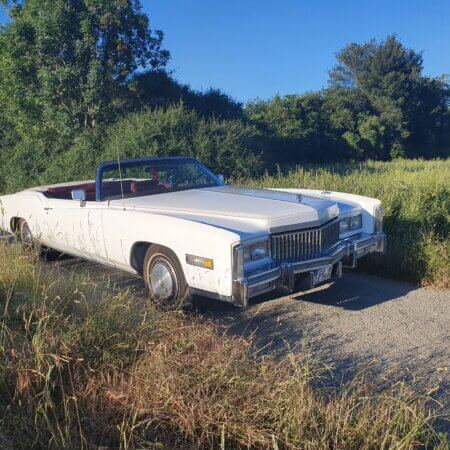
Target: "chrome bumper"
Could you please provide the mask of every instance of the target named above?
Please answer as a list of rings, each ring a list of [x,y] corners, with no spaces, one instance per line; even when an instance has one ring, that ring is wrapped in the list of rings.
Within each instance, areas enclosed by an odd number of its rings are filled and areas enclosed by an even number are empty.
[[[233,303],[240,306],[247,306],[249,299],[267,292],[275,290],[279,290],[289,293],[294,292],[295,279],[298,274],[309,273],[309,287],[312,287],[313,271],[335,264],[334,271],[335,276],[339,277],[342,269],[342,265],[349,267],[356,267],[358,259],[370,253],[377,252],[385,253],[386,247],[386,236],[383,232],[369,235],[362,234],[340,241],[329,255],[305,261],[288,263],[286,262],[280,265],[262,268],[247,274],[233,281]]]

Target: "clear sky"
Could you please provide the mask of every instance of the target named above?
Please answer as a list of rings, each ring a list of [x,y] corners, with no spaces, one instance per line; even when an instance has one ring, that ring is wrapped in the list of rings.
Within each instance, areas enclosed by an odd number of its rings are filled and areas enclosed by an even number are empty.
[[[328,71],[334,64],[336,52],[349,42],[362,42],[373,37],[380,39],[391,33],[395,33],[405,45],[424,52],[424,73],[435,76],[450,72],[450,0],[277,0],[142,0],[143,5],[151,20],[151,27],[164,30],[166,48],[171,51],[172,59],[169,68],[177,79],[199,90],[217,86],[240,102],[257,97],[268,98],[275,94],[298,93],[322,88],[327,85]],[[5,17],[0,12],[0,22]]]

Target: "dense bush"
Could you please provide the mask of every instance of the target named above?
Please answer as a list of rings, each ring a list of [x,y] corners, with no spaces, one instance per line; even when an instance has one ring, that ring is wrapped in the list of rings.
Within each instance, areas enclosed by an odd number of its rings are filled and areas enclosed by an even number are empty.
[[[380,443],[387,448],[446,448],[445,436],[437,436],[432,427],[437,412],[431,410],[426,398],[416,394],[402,382],[386,387],[360,377],[337,389],[324,389],[326,371],[306,351],[288,354],[278,360],[271,356],[262,356],[248,339],[226,335],[219,327],[183,313],[158,311],[146,298],[128,291],[119,292],[105,279],[42,264],[15,246],[0,246],[0,445],[4,448],[28,449],[33,448],[228,448],[343,449],[380,448]]]
[[[187,109],[181,104],[166,108],[158,108],[152,111],[131,114],[118,122],[109,130],[104,151],[101,155],[103,159],[117,159],[118,155],[122,158],[155,155],[191,155],[196,157],[215,171],[223,173],[228,176],[255,175],[261,170],[262,165],[259,155],[261,151],[260,134],[255,127],[236,120],[222,120],[214,118],[202,118],[193,110]]]
[[[370,258],[364,265],[366,269],[379,272],[391,276],[397,276],[417,281],[429,282],[439,286],[450,286],[450,280],[450,240],[450,185],[448,175],[450,171],[450,160],[435,160],[431,161],[415,160],[401,160],[387,163],[370,161],[362,163],[299,167],[284,174],[280,173],[275,176],[268,176],[255,180],[246,180],[246,185],[262,187],[287,187],[318,189],[353,193],[378,198],[382,201],[385,212],[385,230],[388,236],[387,255]]]
[[[98,128],[95,132],[82,132],[73,139],[55,139],[50,146],[46,144],[46,140],[38,136],[31,136],[18,141],[7,153],[2,165],[2,170],[4,178],[4,192],[14,192],[32,186],[64,181],[92,178],[94,174],[102,143],[102,129]]]
[[[309,93],[302,95],[288,95],[284,97],[276,96],[272,99],[266,101],[260,100],[248,103],[246,107],[246,112],[251,120],[262,130],[268,142],[265,159],[269,165],[298,162],[299,161],[313,161],[317,162],[331,160],[347,159],[359,155],[354,155],[342,139],[334,133],[330,122],[327,118],[327,112],[325,100],[323,93]]]
[[[263,165],[261,156],[263,144],[260,132],[254,126],[238,120],[200,117],[195,110],[190,110],[180,103],[173,106],[129,114],[109,127],[99,127],[94,130],[80,133],[67,148],[61,148],[54,143],[54,147],[49,149],[41,139],[24,139],[16,144],[9,158],[3,162],[3,172],[6,191],[15,191],[28,186],[74,180],[91,179],[95,177],[95,170],[99,162],[107,160],[160,155],[187,155],[194,156],[214,170],[227,176],[253,176],[261,173]]]

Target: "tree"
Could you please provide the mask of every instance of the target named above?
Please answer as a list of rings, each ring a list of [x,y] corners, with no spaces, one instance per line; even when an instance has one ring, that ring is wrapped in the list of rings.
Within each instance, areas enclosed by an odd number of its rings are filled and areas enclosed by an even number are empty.
[[[330,131],[339,145],[338,158],[363,159],[387,159],[391,156],[392,144],[396,136],[394,130],[388,127],[370,101],[361,90],[354,88],[332,87],[323,91],[325,120],[329,122]]]
[[[278,95],[267,101],[257,100],[246,105],[246,111],[250,119],[256,123],[271,139],[271,149],[266,159],[272,162],[322,161],[333,157],[329,152],[336,146],[327,121],[324,109],[324,98],[322,92],[309,92],[302,95],[289,95],[282,97]]]
[[[53,132],[58,136],[73,135],[77,130],[90,128],[113,119],[121,110],[130,77],[140,68],[159,70],[164,68],[169,58],[169,53],[162,48],[163,33],[149,29],[149,19],[142,13],[140,0],[34,0],[16,1],[2,0],[3,5],[7,7],[12,21],[0,32],[0,103],[9,121],[15,125],[19,133],[28,136],[34,128],[47,134]]]
[[[365,124],[360,131],[367,133],[369,128],[377,127],[377,139],[368,141],[383,149],[378,156],[385,159],[390,148],[396,156],[411,152],[413,148],[424,146],[436,146],[439,139],[444,139],[443,132],[448,116],[448,106],[449,96],[448,85],[442,80],[422,76],[422,54],[404,47],[394,34],[379,43],[374,40],[361,44],[351,43],[337,54],[337,64],[330,72],[330,84],[332,88],[344,91],[355,91],[367,99],[372,114],[376,115],[377,119],[364,117]],[[428,125],[429,132],[424,134],[418,130],[424,130],[424,120]]]
[[[336,54],[338,63],[330,72],[330,84],[335,87],[354,88],[362,89],[368,95],[386,96],[401,101],[411,89],[414,80],[420,76],[422,69],[422,55],[411,49],[406,49],[394,35],[390,35],[385,40],[378,43],[373,39],[363,44],[350,43]]]
[[[213,117],[227,119],[243,119],[243,110],[242,105],[218,89],[210,89],[204,92],[199,92],[192,89],[186,84],[182,84],[175,80],[170,74],[161,71],[155,72],[147,72],[135,74],[129,84],[131,95],[129,109],[133,111],[176,104],[181,101],[189,109],[194,109],[197,113],[203,117]]]

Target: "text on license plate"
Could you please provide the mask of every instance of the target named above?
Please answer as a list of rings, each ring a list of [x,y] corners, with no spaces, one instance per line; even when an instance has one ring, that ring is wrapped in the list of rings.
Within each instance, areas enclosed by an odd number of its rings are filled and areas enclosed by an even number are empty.
[[[331,277],[332,269],[332,264],[328,266],[314,271],[313,274],[313,283],[316,284],[320,283],[327,280]]]

